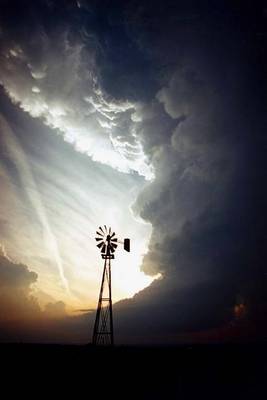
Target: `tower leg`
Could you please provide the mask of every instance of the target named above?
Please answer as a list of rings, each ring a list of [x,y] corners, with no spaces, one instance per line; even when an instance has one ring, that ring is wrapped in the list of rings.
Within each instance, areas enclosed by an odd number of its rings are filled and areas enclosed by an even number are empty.
[[[98,304],[95,321],[93,333],[92,343],[95,345],[114,345],[113,322],[112,307],[111,284],[111,262],[109,257],[105,255],[105,260],[101,284]]]
[[[114,343],[114,338],[113,323],[113,319],[112,302],[112,298],[111,281],[111,261],[112,260],[108,259],[109,278],[109,309],[110,327],[110,343],[113,347]]]

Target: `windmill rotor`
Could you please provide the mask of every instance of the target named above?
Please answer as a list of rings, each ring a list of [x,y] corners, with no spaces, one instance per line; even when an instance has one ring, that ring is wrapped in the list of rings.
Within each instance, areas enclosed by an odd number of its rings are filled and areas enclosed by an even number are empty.
[[[124,242],[119,241],[117,237],[116,236],[115,232],[112,231],[111,227],[107,227],[105,224],[102,228],[101,225],[97,231],[96,230],[96,235],[95,239],[97,243],[96,246],[100,249],[103,259],[105,256],[109,256],[110,258],[114,258],[114,253],[118,246],[118,243],[125,243],[125,240],[130,240],[125,238]],[[128,251],[125,247],[124,245],[124,249]]]

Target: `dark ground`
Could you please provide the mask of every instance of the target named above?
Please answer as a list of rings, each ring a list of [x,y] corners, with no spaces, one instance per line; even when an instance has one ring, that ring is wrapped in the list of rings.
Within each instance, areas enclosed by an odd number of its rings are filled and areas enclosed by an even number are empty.
[[[147,348],[135,347],[95,348],[88,346],[7,344],[0,345],[1,373],[2,389],[8,390],[8,395],[1,398],[13,398],[15,393],[19,393],[21,398],[60,398],[88,399],[92,398],[141,399],[267,399],[267,345],[259,344],[255,345],[209,345]]]

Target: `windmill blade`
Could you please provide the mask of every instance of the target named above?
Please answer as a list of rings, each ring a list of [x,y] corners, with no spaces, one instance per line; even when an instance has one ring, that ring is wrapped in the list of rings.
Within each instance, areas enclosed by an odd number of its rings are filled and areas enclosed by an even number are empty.
[[[96,234],[102,236],[103,236],[103,233],[96,231]]]
[[[103,229],[101,228],[103,227],[99,227],[100,230],[103,234],[104,236],[105,233]]]
[[[110,244],[110,246],[112,246],[113,249],[116,249],[118,246],[117,244]],[[115,251],[115,250],[114,251]]]
[[[107,227],[108,226],[104,225],[105,231],[106,234],[107,232]]]
[[[117,246],[117,245],[110,244],[110,249],[112,253],[114,253]]]
[[[111,240],[112,238],[115,234],[115,233],[114,231],[110,237]]]
[[[117,242],[119,240],[116,238],[114,238],[110,241],[113,242]]]
[[[104,245],[104,244],[103,240],[101,243],[97,244],[97,247],[100,248]]]
[[[95,240],[98,241],[103,241],[103,238],[97,238],[96,236]]]
[[[106,251],[106,246],[104,243],[103,246],[101,250],[101,253],[105,253]]]
[[[111,227],[109,227],[109,236],[111,233]]]

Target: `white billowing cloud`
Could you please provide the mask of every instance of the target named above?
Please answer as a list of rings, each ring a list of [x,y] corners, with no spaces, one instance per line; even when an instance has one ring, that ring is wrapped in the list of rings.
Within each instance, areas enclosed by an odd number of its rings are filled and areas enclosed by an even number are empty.
[[[32,92],[35,93],[40,93],[40,89],[36,86],[33,86],[32,88]]]
[[[64,32],[60,35],[55,37],[40,33],[38,38],[39,48],[34,51],[25,45],[21,44],[6,46],[1,51],[0,81],[8,94],[14,102],[19,104],[21,108],[33,116],[42,118],[46,124],[60,132],[66,141],[72,143],[78,151],[88,154],[94,160],[111,166],[119,171],[127,173],[135,171],[149,179],[153,177],[152,169],[148,165],[143,150],[132,129],[133,122],[131,116],[135,109],[135,104],[129,101],[121,101],[113,99],[104,92],[100,86],[93,45],[90,50],[81,43],[70,41],[68,32]]]

